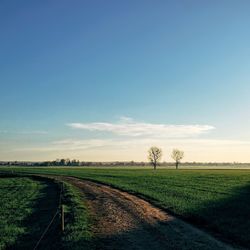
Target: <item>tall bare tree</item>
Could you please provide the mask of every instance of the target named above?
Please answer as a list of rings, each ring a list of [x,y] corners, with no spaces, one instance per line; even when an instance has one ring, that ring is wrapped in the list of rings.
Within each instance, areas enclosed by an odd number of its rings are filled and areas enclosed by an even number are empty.
[[[173,149],[171,157],[175,160],[176,164],[176,169],[178,169],[179,164],[181,160],[181,158],[182,160],[184,156],[184,152],[180,150],[176,149]]]
[[[148,151],[148,158],[151,164],[154,168],[155,171],[156,169],[156,167],[159,163],[162,157],[162,150],[160,148],[156,147],[151,147]]]

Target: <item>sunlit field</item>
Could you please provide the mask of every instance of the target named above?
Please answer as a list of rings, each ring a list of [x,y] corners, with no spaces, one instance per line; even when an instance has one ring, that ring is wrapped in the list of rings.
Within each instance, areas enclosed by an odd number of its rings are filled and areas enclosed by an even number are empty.
[[[250,231],[250,202],[249,198],[250,192],[250,170],[175,170],[159,169],[155,171],[149,169],[139,168],[135,169],[131,168],[62,168],[56,167],[32,168],[26,167],[6,168],[1,168],[2,171],[8,171],[12,170],[16,172],[58,175],[65,175],[88,179],[108,184],[118,188],[141,196],[155,204],[199,227],[211,233],[222,240],[243,246],[250,246],[250,241],[249,237]]]

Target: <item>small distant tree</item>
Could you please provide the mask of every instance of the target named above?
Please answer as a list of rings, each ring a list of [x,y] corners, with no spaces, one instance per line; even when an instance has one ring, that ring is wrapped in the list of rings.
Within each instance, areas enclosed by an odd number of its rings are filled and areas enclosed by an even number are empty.
[[[176,169],[178,169],[179,164],[181,160],[182,160],[184,156],[184,152],[180,150],[176,149],[173,149],[171,157],[175,160],[176,165]]]
[[[60,166],[64,166],[66,161],[65,159],[61,159],[60,162]]]
[[[148,158],[151,164],[154,168],[155,171],[156,169],[156,167],[159,163],[162,157],[162,150],[160,148],[156,147],[151,147],[148,152]]]
[[[66,166],[70,166],[71,165],[71,161],[68,157],[66,160],[65,158],[65,164]]]

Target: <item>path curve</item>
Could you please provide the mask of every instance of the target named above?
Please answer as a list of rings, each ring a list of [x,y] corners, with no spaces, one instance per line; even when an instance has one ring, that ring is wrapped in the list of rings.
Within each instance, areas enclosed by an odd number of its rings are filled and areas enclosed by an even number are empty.
[[[233,249],[233,248],[217,240],[206,233],[159,209],[155,207],[146,201],[133,195],[118,190],[105,185],[72,177],[61,177],[60,179],[66,181],[80,189],[83,193],[86,199],[87,205],[90,212],[94,219],[93,224],[93,232],[96,239],[96,249],[109,250],[123,250],[127,249],[131,250],[180,249],[209,249],[213,250],[220,249]]]

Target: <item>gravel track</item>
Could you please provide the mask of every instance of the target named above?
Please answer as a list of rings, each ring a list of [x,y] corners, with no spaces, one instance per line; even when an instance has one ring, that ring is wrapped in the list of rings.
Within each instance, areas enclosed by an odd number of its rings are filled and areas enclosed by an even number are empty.
[[[70,177],[60,177],[62,179],[79,188],[85,197],[88,208],[93,218],[93,226],[92,230],[95,238],[95,249],[106,250],[122,250],[127,249],[131,250],[178,249],[209,249],[213,250],[220,249],[234,249],[226,244],[217,240],[206,233],[192,226],[156,207],[144,200],[133,195],[118,190],[102,184]]]

